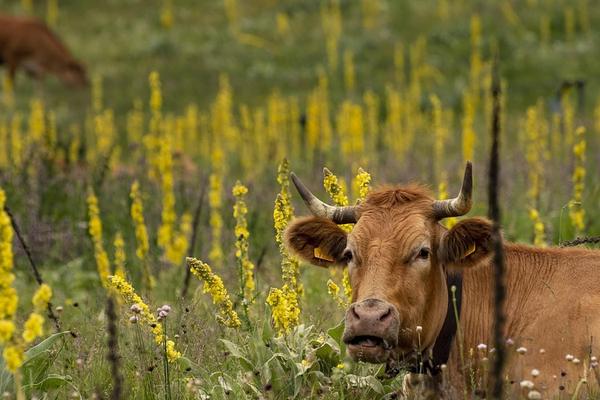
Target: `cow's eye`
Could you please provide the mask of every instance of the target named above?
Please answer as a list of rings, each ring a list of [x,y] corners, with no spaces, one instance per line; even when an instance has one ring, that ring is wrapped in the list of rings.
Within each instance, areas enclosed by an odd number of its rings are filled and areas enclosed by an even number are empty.
[[[419,259],[427,260],[429,258],[430,254],[430,249],[425,247],[421,249],[418,254],[417,257]]]
[[[343,252],[342,257],[342,261],[346,263],[349,263],[351,260],[352,262],[353,256],[352,251],[349,249],[347,249]]]

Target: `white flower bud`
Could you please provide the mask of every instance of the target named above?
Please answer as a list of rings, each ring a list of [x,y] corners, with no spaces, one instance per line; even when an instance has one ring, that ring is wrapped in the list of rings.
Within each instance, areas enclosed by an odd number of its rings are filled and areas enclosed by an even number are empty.
[[[528,393],[528,399],[537,400],[542,399],[542,396],[540,392],[533,390]]]
[[[520,382],[520,387],[522,388],[533,389],[535,385],[534,384],[532,381],[528,380],[524,380]]]
[[[568,362],[569,362],[573,361],[574,357],[573,355],[569,354],[567,354],[566,357],[565,357]]]
[[[516,352],[522,355],[525,355],[523,354],[527,353],[527,349],[524,347],[520,347],[516,349]]]
[[[537,369],[532,369],[531,371],[531,375],[534,377],[538,377],[540,375],[540,371]]]
[[[487,345],[483,343],[480,343],[477,347],[478,350],[481,351],[485,351],[487,349]]]
[[[133,324],[137,323],[139,319],[138,318],[137,316],[131,316],[129,320],[129,322]]]

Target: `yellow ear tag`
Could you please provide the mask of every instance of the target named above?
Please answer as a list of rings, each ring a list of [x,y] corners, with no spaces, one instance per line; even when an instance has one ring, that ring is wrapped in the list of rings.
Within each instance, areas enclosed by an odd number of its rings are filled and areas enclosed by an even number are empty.
[[[467,251],[464,255],[463,258],[465,258],[472,254],[476,251],[476,246],[473,242],[469,247]]]
[[[317,248],[314,248],[314,256],[315,258],[331,262],[332,262],[336,261],[331,257],[323,252],[319,247],[315,247]]]

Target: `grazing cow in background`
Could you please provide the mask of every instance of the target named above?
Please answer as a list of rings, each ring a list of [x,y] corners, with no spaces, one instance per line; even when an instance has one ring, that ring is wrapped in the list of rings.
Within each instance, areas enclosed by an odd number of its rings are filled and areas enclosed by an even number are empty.
[[[384,188],[370,193],[364,202],[356,206],[334,207],[320,201],[292,173],[292,180],[314,216],[295,219],[286,230],[286,245],[303,260],[321,266],[345,265],[349,268],[353,300],[346,313],[343,340],[352,359],[374,363],[386,363],[389,371],[394,372],[404,364],[410,372],[404,379],[404,395],[420,393],[417,398],[462,398],[465,390],[475,394],[486,392],[491,368],[494,315],[493,293],[492,222],[482,218],[463,219],[450,229],[440,225],[440,219],[464,215],[471,209],[472,167],[468,162],[458,198],[436,201],[423,186],[417,185]],[[504,373],[507,393],[527,395],[529,391],[538,391],[545,398],[563,390],[573,390],[579,381],[586,378],[588,386],[599,387],[598,357],[600,352],[600,251],[574,248],[539,248],[504,242],[507,296],[505,304],[506,321],[504,335],[508,352]],[[357,223],[350,234],[337,224]],[[455,306],[460,319],[457,329]],[[536,392],[528,398],[539,398]]]
[[[88,82],[86,71],[83,65],[76,60],[56,35],[41,21],[30,18],[0,15],[0,64],[5,65],[8,70],[9,77],[13,83],[17,70],[20,68],[36,79],[41,80],[48,74],[53,74],[70,86],[79,87],[86,86]]]

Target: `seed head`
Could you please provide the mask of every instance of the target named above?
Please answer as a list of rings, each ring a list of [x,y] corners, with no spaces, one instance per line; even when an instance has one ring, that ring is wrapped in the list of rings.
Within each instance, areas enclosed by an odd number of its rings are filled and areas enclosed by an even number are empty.
[[[130,307],[130,311],[136,314],[138,314],[142,312],[142,308],[138,303],[134,304]]]
[[[516,352],[522,355],[526,354],[527,353],[527,349],[524,347],[520,347],[516,349]]]
[[[537,400],[537,399],[541,399],[542,397],[540,392],[533,390],[528,393],[528,399]]]
[[[139,319],[136,315],[130,317],[129,322],[133,324],[137,323]]]
[[[574,356],[570,354],[567,354],[566,357],[565,357],[568,362],[570,362],[574,360]]]
[[[524,380],[520,382],[520,387],[522,388],[533,389],[535,385],[534,384],[532,381],[528,380]]]
[[[477,347],[478,350],[483,352],[484,351],[487,349],[487,345],[483,343],[480,343]]]
[[[416,331],[417,333],[421,333],[423,329],[422,326],[416,326]]]
[[[540,371],[537,369],[532,369],[531,374],[534,378],[539,376],[540,375]]]

